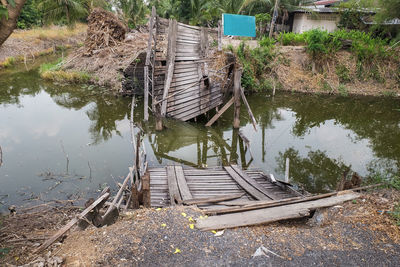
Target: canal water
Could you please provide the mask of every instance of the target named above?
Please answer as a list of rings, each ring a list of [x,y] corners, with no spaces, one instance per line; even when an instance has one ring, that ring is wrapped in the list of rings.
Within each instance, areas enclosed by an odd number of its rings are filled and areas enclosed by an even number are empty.
[[[279,93],[273,98],[264,93],[249,96],[248,100],[257,121],[257,130],[253,129],[243,105],[241,112],[241,131],[251,141],[249,150],[238,137],[238,131],[232,131],[233,111],[229,110],[211,128],[203,127],[208,118],[201,118],[196,123],[167,120],[167,129],[161,132],[155,132],[153,119],[147,124],[142,123],[143,107],[140,101],[135,110],[134,121],[139,123],[145,132],[145,143],[150,167],[178,163],[196,167],[212,167],[235,162],[246,168],[258,168],[279,178],[283,177],[286,157],[290,159],[290,178],[292,182],[311,192],[324,192],[335,189],[337,181],[347,167],[363,176],[372,176],[378,173],[390,176],[400,174],[400,101],[387,98],[358,98]],[[104,89],[92,86],[70,86],[43,81],[38,74],[38,63],[29,69],[8,70],[0,72],[0,142],[3,163],[0,169],[0,211],[6,210],[9,205],[21,205],[34,201],[87,198],[93,196],[106,185],[116,188],[116,182],[120,182],[132,164],[132,148],[129,121],[131,100],[105,93]]]

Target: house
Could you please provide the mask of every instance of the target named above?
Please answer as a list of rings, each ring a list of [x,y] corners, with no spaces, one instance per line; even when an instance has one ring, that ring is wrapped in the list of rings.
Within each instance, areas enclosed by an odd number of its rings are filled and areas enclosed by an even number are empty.
[[[322,1],[317,1],[308,6],[302,6],[291,14],[293,17],[292,31],[296,33],[300,33],[317,28],[331,32],[337,29],[337,24],[340,18],[339,11],[335,6],[337,4],[343,1],[339,0],[324,0]]]

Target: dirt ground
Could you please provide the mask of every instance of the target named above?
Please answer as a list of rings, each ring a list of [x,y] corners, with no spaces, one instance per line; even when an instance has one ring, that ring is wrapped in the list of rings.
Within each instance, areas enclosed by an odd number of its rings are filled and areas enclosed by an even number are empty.
[[[28,242],[12,249],[0,259],[0,263],[21,264],[36,261],[51,263],[62,261],[64,266],[152,266],[156,265],[167,266],[177,265],[184,266],[240,266],[245,265],[268,266],[312,266],[340,265],[353,266],[396,266],[400,259],[400,228],[389,214],[400,198],[400,191],[383,189],[363,194],[359,200],[316,212],[312,218],[308,218],[252,227],[244,227],[225,230],[221,236],[216,236],[215,232],[208,231],[202,232],[193,227],[196,220],[201,220],[204,216],[199,209],[192,207],[181,207],[158,209],[142,209],[127,212],[113,225],[100,228],[91,227],[83,231],[72,230],[66,238],[54,244],[40,256],[30,252],[43,241]],[[58,214],[58,224],[44,225],[39,229],[30,231],[30,236],[48,236],[67,222],[67,217]],[[252,257],[260,245],[266,248],[264,255]],[[8,218],[3,223],[2,232],[13,222]],[[2,249],[9,247],[11,243],[3,242]]]
[[[6,58],[13,57],[16,59],[21,58],[25,58],[30,61],[44,53],[52,52],[53,48],[58,46],[71,47],[75,47],[83,43],[86,32],[86,26],[82,24],[78,24],[74,30],[70,30],[65,27],[53,26],[46,28],[41,28],[29,30],[15,30],[9,38],[0,47],[0,62],[4,61]]]

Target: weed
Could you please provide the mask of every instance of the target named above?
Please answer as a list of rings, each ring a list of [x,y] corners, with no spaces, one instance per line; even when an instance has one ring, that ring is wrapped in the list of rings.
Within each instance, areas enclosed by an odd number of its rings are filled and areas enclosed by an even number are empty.
[[[324,91],[328,91],[326,92],[332,91],[332,88],[327,81],[323,81],[321,84],[321,89]]]
[[[396,92],[392,91],[387,91],[389,90],[385,91],[382,92],[383,96],[388,97],[395,97],[396,96]]]
[[[393,207],[393,211],[389,212],[389,213],[396,222],[396,225],[399,226],[400,226],[400,203],[399,203]]]
[[[347,83],[345,82],[350,82],[351,78],[350,76],[350,72],[348,68],[344,65],[340,64],[336,66],[336,73],[338,77],[340,82]]]
[[[242,42],[236,51],[236,54],[243,68],[242,81],[242,85],[245,89],[253,91],[256,90],[262,90],[266,85],[262,81],[262,76],[266,73],[271,72],[271,64],[276,56],[276,54],[274,51],[274,45],[269,41],[272,40],[268,38],[264,38],[259,42],[262,43],[259,47],[251,50]]]
[[[11,249],[12,248],[0,248],[0,258],[1,258],[8,254]]]
[[[341,84],[339,84],[338,89],[339,92],[341,96],[347,97],[348,95],[348,89],[345,85]]]
[[[15,63],[15,58],[13,57],[9,57],[7,58],[2,62],[0,62],[0,67],[8,68],[14,65]]]

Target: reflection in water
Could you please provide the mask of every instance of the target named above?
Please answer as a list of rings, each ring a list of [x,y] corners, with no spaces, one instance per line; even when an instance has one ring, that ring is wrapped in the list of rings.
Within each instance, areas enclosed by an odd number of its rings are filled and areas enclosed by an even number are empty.
[[[302,157],[299,155],[299,151],[289,147],[284,153],[280,152],[277,158],[278,166],[277,171],[284,172],[285,168],[285,162],[286,158],[290,158],[290,174],[291,178],[302,185],[307,192],[322,192],[327,191],[330,189],[336,188],[338,178],[340,178],[344,171],[348,169],[349,167],[339,160],[329,158],[326,153],[319,150],[308,152],[307,157]]]
[[[135,109],[134,120],[144,128],[146,149],[150,166],[180,163],[194,167],[210,167],[236,163],[245,167],[258,167],[269,173],[274,173],[278,178],[283,176],[285,157],[290,159],[290,176],[293,181],[303,184],[308,191],[319,192],[334,189],[338,180],[347,166],[364,176],[372,174],[378,170],[399,176],[400,162],[400,108],[399,101],[382,98],[351,98],[282,94],[273,99],[262,95],[249,96],[248,100],[258,123],[256,132],[251,125],[244,107],[241,113],[241,131],[250,141],[250,152],[236,130],[232,130],[232,110],[228,110],[211,128],[203,127],[208,118],[203,118],[197,123],[185,123],[173,120],[166,120],[166,131],[155,132],[153,117],[148,124],[142,124],[142,102]],[[60,192],[66,195],[77,188],[87,193],[97,189],[105,183],[114,185],[114,180],[126,174],[132,158],[132,148],[129,129],[130,99],[103,94],[100,89],[92,86],[62,86],[42,81],[38,76],[36,68],[25,72],[9,72],[0,74],[0,144],[3,150],[5,163],[0,169],[0,195],[9,194],[8,202],[17,202],[24,198],[14,193],[23,187],[37,195],[41,192],[47,192],[54,184],[38,179],[38,173],[65,173],[65,154],[69,154],[69,173],[83,178],[58,185],[51,197],[59,197]],[[64,154],[60,147],[61,140],[65,150]]]

